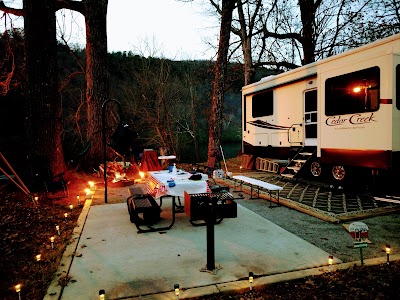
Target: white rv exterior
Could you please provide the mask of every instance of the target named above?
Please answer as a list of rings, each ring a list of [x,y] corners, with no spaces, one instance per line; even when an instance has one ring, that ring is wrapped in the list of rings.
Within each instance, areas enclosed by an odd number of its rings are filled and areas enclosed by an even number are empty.
[[[316,157],[323,165],[368,168],[374,170],[390,170],[400,165],[400,94],[396,92],[400,84],[400,34],[398,34],[341,54],[274,76],[264,78],[258,82],[242,87],[242,108],[243,152],[266,158],[288,158],[290,149],[298,149],[304,147],[315,148]]]

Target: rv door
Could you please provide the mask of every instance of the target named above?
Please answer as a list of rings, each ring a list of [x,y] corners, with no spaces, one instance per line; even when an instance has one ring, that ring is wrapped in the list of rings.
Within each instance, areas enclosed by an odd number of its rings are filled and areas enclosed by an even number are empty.
[[[304,92],[304,116],[305,138],[305,146],[317,146],[317,89]]]

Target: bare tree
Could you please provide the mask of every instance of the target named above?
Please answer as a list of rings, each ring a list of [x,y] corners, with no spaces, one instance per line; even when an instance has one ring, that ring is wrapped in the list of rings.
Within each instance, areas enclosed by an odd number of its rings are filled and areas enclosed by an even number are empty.
[[[217,60],[215,65],[212,100],[212,106],[210,118],[208,148],[208,157],[207,164],[211,165],[213,161],[212,153],[214,152],[214,149],[219,149],[221,142],[222,116],[223,104],[225,89],[225,80],[227,69],[229,47],[231,27],[233,11],[235,7],[236,0],[222,0],[221,21],[219,43]]]
[[[87,161],[87,168],[97,166],[102,160],[101,142],[102,142],[100,135],[102,127],[101,112],[101,106],[103,102],[109,98],[110,90],[108,81],[107,54],[106,15],[107,12],[108,0],[103,0],[99,1],[91,0],[74,1],[70,0],[46,0],[46,4],[41,5],[37,4],[42,15],[47,17],[52,16],[51,25],[48,30],[54,30],[54,37],[47,34],[46,39],[38,37],[35,27],[42,27],[40,21],[28,22],[25,21],[25,26],[33,26],[33,28],[25,28],[25,36],[27,43],[31,39],[30,35],[33,35],[35,41],[40,41],[39,45],[32,42],[37,48],[26,47],[26,53],[27,57],[32,54],[27,51],[35,51],[37,54],[44,53],[39,50],[47,44],[56,46],[55,23],[55,14],[56,10],[65,8],[79,12],[85,16],[86,34],[87,41],[86,48],[86,77],[87,81],[86,94],[87,111],[88,119],[87,138],[92,140],[92,146],[88,154]],[[52,128],[57,130],[56,135],[47,138],[54,140],[56,144],[57,151],[45,152],[54,164],[55,169],[60,169],[61,163],[64,160],[61,145],[62,123],[61,116],[61,102],[57,94],[53,94],[53,103],[47,103],[47,109],[57,123]],[[12,14],[27,17],[26,13],[30,13],[32,11],[25,8],[25,6],[31,9],[36,9],[36,4],[31,4],[32,1],[24,1],[24,5],[24,10],[6,7],[2,0],[0,3],[0,10]],[[42,149],[38,146],[47,144],[46,140],[35,139],[32,143],[30,152],[37,153],[41,153],[48,148]],[[47,126],[52,123],[42,123],[38,122],[37,126],[43,126],[44,127],[36,130],[39,132],[48,132]],[[35,122],[40,115],[33,114],[27,119],[28,123]],[[57,75],[56,68],[52,68],[52,72],[43,72],[54,77],[53,81],[57,79]],[[35,110],[35,106],[40,104],[36,102],[29,102],[33,105],[27,107],[34,111],[42,111],[39,107]],[[28,64],[35,64],[38,60],[27,60],[27,70],[30,71]],[[43,63],[42,67],[53,67],[55,65]],[[35,76],[28,76],[28,80],[35,80]],[[45,82],[50,78],[36,78]],[[35,137],[28,135],[29,140]],[[52,56],[48,56],[51,63]],[[58,93],[57,89],[53,92]],[[41,93],[35,93],[39,96]]]

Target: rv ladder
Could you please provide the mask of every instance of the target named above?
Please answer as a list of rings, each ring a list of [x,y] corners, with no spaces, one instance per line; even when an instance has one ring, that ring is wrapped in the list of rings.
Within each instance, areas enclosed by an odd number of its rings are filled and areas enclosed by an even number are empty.
[[[267,158],[263,158],[257,157],[256,160],[256,169],[258,170],[270,172],[275,173],[277,173],[279,169],[279,163],[273,160]]]

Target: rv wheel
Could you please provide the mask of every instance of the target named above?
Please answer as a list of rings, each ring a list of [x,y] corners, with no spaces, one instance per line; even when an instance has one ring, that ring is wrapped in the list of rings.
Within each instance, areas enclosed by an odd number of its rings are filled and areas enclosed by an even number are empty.
[[[342,166],[333,166],[332,168],[332,172],[333,178],[339,181],[344,179],[346,172],[344,167]]]
[[[322,173],[322,167],[320,162],[318,161],[313,161],[311,164],[310,170],[311,174],[315,177],[319,177]]]

